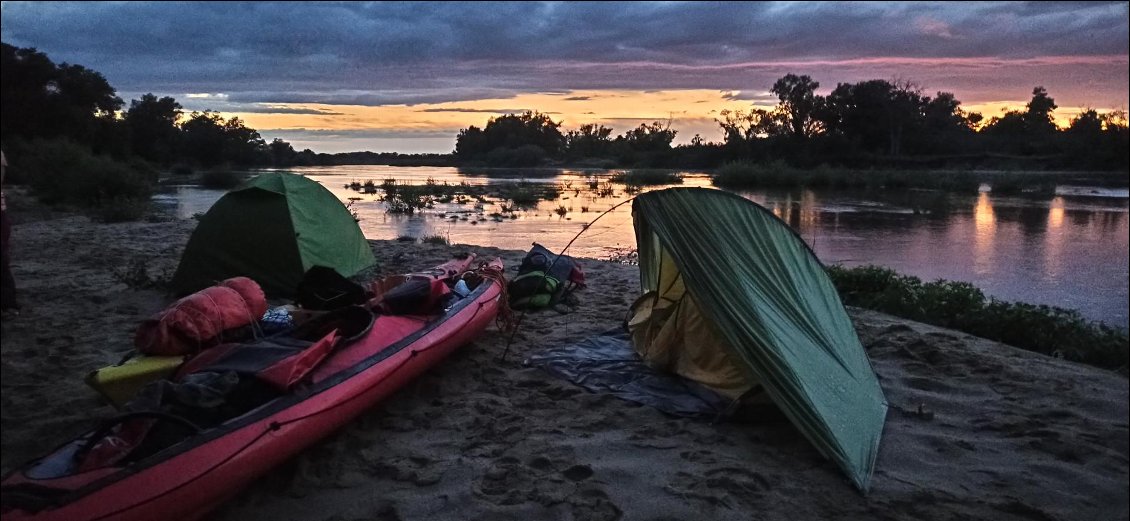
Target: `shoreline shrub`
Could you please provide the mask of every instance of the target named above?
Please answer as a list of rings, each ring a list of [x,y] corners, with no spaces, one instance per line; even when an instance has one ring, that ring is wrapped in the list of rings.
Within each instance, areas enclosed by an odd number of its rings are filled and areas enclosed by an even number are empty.
[[[1005,301],[985,296],[981,290],[968,283],[942,280],[924,283],[917,277],[902,275],[890,269],[872,265],[849,268],[833,264],[826,269],[845,304],[866,308],[930,324],[957,330],[1024,349],[1127,374],[1129,343],[1127,331],[1083,318],[1077,311],[1051,306]]]

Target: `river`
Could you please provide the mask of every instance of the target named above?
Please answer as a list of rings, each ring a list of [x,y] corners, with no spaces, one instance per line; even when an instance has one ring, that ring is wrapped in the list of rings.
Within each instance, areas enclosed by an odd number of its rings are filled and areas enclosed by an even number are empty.
[[[993,196],[985,185],[977,196],[913,190],[876,192],[792,190],[758,190],[737,192],[774,212],[797,230],[824,263],[851,266],[875,264],[927,280],[944,279],[971,282],[993,298],[1078,309],[1084,317],[1126,329],[1128,325],[1128,288],[1130,281],[1130,195],[1126,189],[1060,185],[1051,199]],[[609,183],[607,171],[561,170],[523,176],[472,174],[446,167],[339,166],[288,168],[318,181],[351,207],[367,239],[444,235],[452,243],[476,244],[511,249],[528,249],[534,240],[557,252],[581,232],[568,254],[603,259],[635,247],[630,204],[624,204],[585,228],[597,216],[631,197],[623,185]],[[520,181],[555,184],[560,190],[560,198],[499,216],[499,200],[440,203],[411,215],[387,213],[379,194],[364,194],[345,185],[372,181],[378,186],[390,177],[402,184],[447,183],[493,186]],[[205,212],[224,192],[186,185],[170,187],[154,201],[171,206],[180,218]],[[711,186],[709,177],[700,173],[685,173],[682,186]]]

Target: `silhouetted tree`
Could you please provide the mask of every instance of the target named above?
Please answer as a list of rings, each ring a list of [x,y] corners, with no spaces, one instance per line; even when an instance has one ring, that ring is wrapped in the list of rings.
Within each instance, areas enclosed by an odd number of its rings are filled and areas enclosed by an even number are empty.
[[[1071,164],[1080,168],[1097,169],[1126,169],[1130,152],[1125,111],[1112,111],[1102,115],[1093,109],[1087,109],[1071,120],[1070,125],[1064,133],[1066,141],[1065,145]]]
[[[295,165],[298,153],[293,149],[292,145],[280,138],[274,138],[268,146],[268,149],[272,164],[277,167]]]
[[[611,134],[613,129],[596,124],[584,124],[577,130],[568,131],[565,136],[565,152],[567,156],[574,158],[581,158],[604,157],[610,153],[612,143]]]
[[[627,131],[613,140],[613,152],[623,165],[651,167],[668,164],[673,156],[671,144],[677,134],[676,130],[670,128],[670,121],[664,123],[657,121],[649,124],[643,122],[637,127]]]
[[[147,93],[139,100],[132,100],[129,109],[125,115],[125,121],[130,131],[132,147],[134,153],[148,160],[162,164],[170,164],[179,146],[180,131],[177,126],[178,120],[182,113],[182,107],[173,97],[163,97],[159,99],[152,93]]]
[[[618,136],[615,141],[637,152],[656,151],[663,151],[670,150],[672,143],[678,132],[670,128],[670,122],[664,123],[657,121],[650,124],[642,123],[637,127],[626,132],[622,136]]]
[[[113,120],[115,112],[122,108],[123,102],[101,74],[81,66],[63,63],[56,66],[46,55],[31,48],[17,48],[3,42],[0,46],[0,65],[4,69],[0,79],[0,99],[3,109],[0,119],[0,131],[5,136],[18,136],[29,139],[36,138],[68,137],[90,146],[98,132],[115,126],[103,120]]]
[[[226,121],[218,114],[210,111],[192,113],[182,125],[184,149],[188,157],[205,167],[211,167],[227,163],[245,166],[256,164],[266,164],[269,160],[266,145],[258,132],[245,126],[238,116]]]
[[[1024,115],[1024,119],[1029,132],[1039,135],[1045,135],[1052,133],[1058,129],[1054,122],[1053,113],[1057,106],[1044,87],[1038,86],[1033,89],[1033,97],[1027,105],[1027,111]]]
[[[748,112],[740,110],[724,110],[719,114],[723,119],[716,119],[724,134],[724,140],[723,149],[730,160],[757,160],[764,159],[764,151],[759,142],[772,135],[779,135],[789,132],[788,122],[783,112],[753,108]]]
[[[922,121],[925,101],[917,87],[907,82],[894,83],[884,80],[871,80],[854,84],[838,84],[836,89],[826,98],[826,102],[818,112],[818,117],[828,131],[847,137],[866,152],[879,153],[884,151],[893,157],[901,154],[905,130]]]
[[[213,167],[226,161],[224,119],[217,113],[209,111],[203,112],[193,112],[181,126],[183,133],[183,149],[186,157],[205,167]]]
[[[823,101],[821,97],[815,94],[815,90],[819,87],[819,83],[814,81],[807,75],[798,76],[794,74],[788,74],[775,82],[770,91],[778,96],[779,102],[778,109],[782,112],[785,119],[786,127],[793,136],[799,138],[809,138],[819,130],[820,122],[813,117]]]
[[[480,130],[474,126],[461,130],[456,141],[456,154],[462,159],[480,159],[495,164],[510,166],[531,166],[540,162],[546,157],[559,157],[562,152],[565,140],[559,129],[561,123],[552,121],[548,115],[533,111],[527,111],[520,115],[510,114],[490,119],[484,129]]]
[[[967,113],[960,107],[961,103],[952,93],[938,92],[936,98],[923,97],[922,116],[921,124],[916,126],[916,131],[905,137],[909,153],[952,153],[966,151],[972,148],[972,141],[975,137],[975,128],[982,118],[978,112]]]
[[[258,164],[265,164],[270,161],[265,142],[256,130],[248,127],[236,116],[224,123],[225,147],[226,158],[239,166],[248,166]]]
[[[1054,122],[1052,113],[1057,107],[1054,101],[1043,87],[1034,87],[1033,95],[1024,112],[1014,110],[1005,112],[1002,116],[995,117],[982,129],[983,133],[995,142],[993,148],[1023,154],[1045,154],[1057,152],[1056,141],[1058,129]]]

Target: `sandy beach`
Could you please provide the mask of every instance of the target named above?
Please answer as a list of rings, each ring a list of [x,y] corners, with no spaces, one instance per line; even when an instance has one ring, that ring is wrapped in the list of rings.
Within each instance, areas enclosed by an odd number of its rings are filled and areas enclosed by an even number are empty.
[[[546,347],[572,343],[617,326],[639,290],[637,267],[583,258],[589,288],[577,293],[580,303],[575,313],[527,313],[506,360],[500,359],[508,338],[495,328],[341,430],[242,491],[212,515],[217,520],[496,520],[873,519],[1130,520],[1130,446],[1128,378],[1115,373],[1036,354],[964,334],[861,309],[848,309],[890,404],[871,492],[864,497],[785,420],[775,417],[716,423],[668,416],[651,408],[585,390],[522,363],[526,357]],[[45,211],[26,201],[13,203],[12,265],[24,309],[19,316],[5,316],[2,325],[2,465],[4,472],[78,434],[112,412],[82,380],[88,371],[115,362],[129,351],[137,324],[172,301],[163,292],[130,284],[130,267],[143,268],[149,278],[171,276],[196,221],[158,217],[135,223],[101,224],[76,214]],[[394,273],[432,266],[463,250],[503,258],[509,268],[525,253],[466,245],[442,246],[371,240],[383,272]]]

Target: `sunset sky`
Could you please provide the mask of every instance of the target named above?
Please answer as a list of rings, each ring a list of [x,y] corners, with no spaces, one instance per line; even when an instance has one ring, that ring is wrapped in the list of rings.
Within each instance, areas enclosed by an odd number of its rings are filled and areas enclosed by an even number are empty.
[[[721,139],[715,119],[722,110],[774,105],[770,85],[786,73],[811,75],[825,95],[840,82],[898,78],[918,83],[926,95],[952,91],[966,108],[993,117],[1007,107],[1021,108],[1040,84],[1056,99],[1061,124],[1084,107],[1125,110],[1128,105],[1128,2],[828,3],[819,2],[719,3],[330,3],[2,2],[2,41],[21,47],[35,47],[55,61],[80,64],[103,73],[127,103],[147,92],[176,98],[188,111],[210,109],[241,117],[268,140],[278,137],[318,152],[356,151],[451,152],[458,130],[472,124],[482,127],[490,117],[532,108],[548,114],[566,130],[596,121],[620,132],[646,121],[671,120],[680,144],[699,134],[708,141]]]

